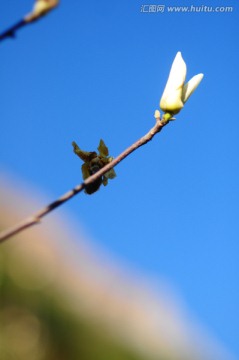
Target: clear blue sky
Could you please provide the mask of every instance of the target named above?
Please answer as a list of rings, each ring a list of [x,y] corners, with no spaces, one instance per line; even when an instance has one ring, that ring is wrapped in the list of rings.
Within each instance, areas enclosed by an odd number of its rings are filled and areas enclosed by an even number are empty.
[[[233,6],[233,12],[209,13],[140,13],[142,2],[121,0],[117,2],[109,0],[84,2],[78,0],[62,1],[60,7],[44,19],[20,31],[16,40],[7,40],[1,43],[0,77],[1,97],[0,116],[1,120],[0,151],[1,168],[14,174],[47,193],[51,201],[81,181],[80,161],[72,152],[71,141],[75,140],[83,149],[91,151],[97,148],[100,137],[104,139],[114,157],[146,132],[154,123],[153,115],[163,90],[172,61],[177,51],[181,51],[188,66],[188,78],[200,72],[205,74],[203,81],[175,122],[170,124],[151,143],[140,149],[116,168],[117,178],[93,196],[79,195],[57,212],[68,211],[83,223],[97,243],[119,258],[155,278],[168,280],[180,293],[191,311],[230,350],[239,357],[239,271],[238,252],[239,227],[238,214],[239,193],[238,96],[238,58],[239,6],[237,1],[209,1],[205,6]],[[32,0],[19,1],[13,0],[0,3],[0,27],[3,30],[31,10]],[[163,2],[167,6],[202,5],[202,1]]]

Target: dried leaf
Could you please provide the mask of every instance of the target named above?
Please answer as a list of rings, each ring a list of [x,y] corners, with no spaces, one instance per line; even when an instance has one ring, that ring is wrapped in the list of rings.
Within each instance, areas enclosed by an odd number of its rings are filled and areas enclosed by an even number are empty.
[[[78,145],[74,142],[72,142],[73,148],[76,155],[80,157],[80,159],[84,162],[81,168],[82,172],[83,180],[87,179],[91,175],[96,173],[106,165],[110,163],[113,159],[113,157],[109,157],[108,149],[103,140],[101,139],[98,147],[99,155],[95,152],[87,152],[80,149]],[[116,177],[116,174],[113,168],[104,175],[95,180],[93,183],[87,185],[84,191],[88,194],[91,194],[95,192],[99,189],[102,183],[105,187],[108,183],[108,179],[112,179]]]

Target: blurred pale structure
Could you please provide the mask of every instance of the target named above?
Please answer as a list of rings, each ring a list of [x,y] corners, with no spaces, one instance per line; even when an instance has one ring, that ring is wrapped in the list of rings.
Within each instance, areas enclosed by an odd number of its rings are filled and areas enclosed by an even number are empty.
[[[165,284],[156,290],[152,284],[141,275],[136,275],[111,259],[94,247],[89,239],[67,219],[59,219],[56,214],[44,219],[43,224],[30,229],[1,245],[0,250],[0,359],[39,360],[79,360],[103,359],[132,360],[216,360],[233,359],[219,345],[214,342],[193,323],[176,298]],[[38,207],[25,193],[16,193],[14,189],[21,187],[19,180],[16,187],[7,179],[0,183],[0,228],[8,226]]]

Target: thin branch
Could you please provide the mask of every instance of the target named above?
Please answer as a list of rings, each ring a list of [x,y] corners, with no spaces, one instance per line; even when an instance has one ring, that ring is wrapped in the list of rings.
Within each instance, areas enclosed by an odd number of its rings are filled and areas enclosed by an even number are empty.
[[[0,41],[1,41],[8,38],[15,38],[17,30],[27,25],[35,22],[44,16],[58,6],[59,2],[59,0],[35,0],[35,3],[31,12],[28,14],[21,20],[2,33],[0,35]]]
[[[16,36],[16,31],[21,28],[28,24],[29,23],[24,20],[26,19],[23,19],[21,20],[12,26],[8,29],[6,30],[1,34],[0,35],[0,41],[1,41],[8,38],[15,38]]]
[[[117,157],[108,164],[91,176],[86,179],[85,181],[63,195],[58,199],[40,210],[38,212],[27,218],[20,223],[0,233],[0,243],[4,241],[14,235],[19,233],[28,228],[36,224],[40,223],[41,218],[42,218],[55,209],[69,200],[84,189],[87,185],[91,184],[102,176],[111,169],[120,163],[124,159],[137,149],[151,140],[156,134],[162,130],[165,125],[167,125],[170,120],[160,119],[160,117],[156,117],[156,123],[154,127],[145,135],[138,140],[130,146]]]

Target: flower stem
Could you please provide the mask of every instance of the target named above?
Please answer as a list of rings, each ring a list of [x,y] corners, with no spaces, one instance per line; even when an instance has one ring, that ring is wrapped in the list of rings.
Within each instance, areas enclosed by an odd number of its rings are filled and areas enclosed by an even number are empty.
[[[160,117],[156,117],[156,122],[153,128],[150,129],[149,132],[142,137],[130,146],[119,155],[106,165],[94,174],[86,179],[85,181],[75,187],[71,190],[67,192],[59,198],[32,215],[21,222],[0,233],[0,243],[30,227],[36,224],[40,223],[41,219],[52,211],[72,198],[77,194],[83,190],[88,185],[94,182],[101,177],[107,172],[111,169],[116,166],[124,159],[137,149],[142,146],[149,142],[154,136],[162,130],[164,126],[168,124],[168,121],[161,121]]]

